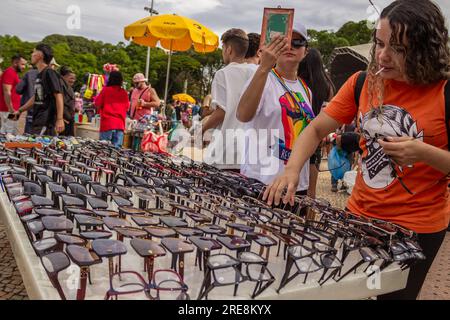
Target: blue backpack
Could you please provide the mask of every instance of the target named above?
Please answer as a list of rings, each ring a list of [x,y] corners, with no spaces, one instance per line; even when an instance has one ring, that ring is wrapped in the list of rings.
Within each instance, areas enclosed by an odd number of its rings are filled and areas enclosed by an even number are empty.
[[[342,180],[346,172],[351,170],[351,164],[348,155],[348,153],[341,149],[338,149],[335,145],[328,156],[328,166],[332,176],[336,180]]]

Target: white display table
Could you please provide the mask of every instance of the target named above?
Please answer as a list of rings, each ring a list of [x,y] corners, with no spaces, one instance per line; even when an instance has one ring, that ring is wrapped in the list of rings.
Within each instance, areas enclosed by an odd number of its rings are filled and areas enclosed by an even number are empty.
[[[284,273],[285,263],[282,257],[282,253],[276,258],[276,247],[272,247],[269,266],[276,279],[273,285],[256,298],[259,299],[363,299],[405,288],[409,270],[401,271],[398,265],[392,265],[381,273],[380,284],[380,289],[370,290],[367,283],[373,284],[360,269],[357,274],[352,274],[338,283],[331,280],[321,287],[316,283],[321,271],[309,276],[306,285],[303,284],[303,276],[299,276],[291,282],[277,295],[276,290]],[[51,284],[27,237],[24,229],[5,193],[0,193],[0,217],[6,227],[7,232],[14,255],[30,299],[60,299],[58,294]],[[103,299],[109,285],[107,260],[103,259],[102,263],[91,267],[93,285],[87,285],[86,299]],[[196,299],[203,279],[203,272],[194,266],[195,252],[185,254],[185,281],[188,286],[191,299]],[[209,295],[209,299],[249,299],[255,283],[248,281],[240,284],[237,297],[233,297],[233,286],[215,288]],[[79,268],[73,264],[58,275],[67,299],[75,299],[78,279],[79,279]],[[125,243],[128,249],[128,253],[122,257],[122,270],[138,271],[147,279],[143,269],[144,260],[138,256],[130,244],[129,239],[125,239]],[[165,257],[155,259],[155,269],[165,269],[170,267],[171,255],[168,251]],[[344,273],[358,258],[350,254],[349,262],[343,270]],[[120,298],[141,299],[145,296],[137,295]],[[220,252],[235,256],[235,252],[231,252],[224,248]],[[257,252],[256,245],[251,247],[253,252]]]

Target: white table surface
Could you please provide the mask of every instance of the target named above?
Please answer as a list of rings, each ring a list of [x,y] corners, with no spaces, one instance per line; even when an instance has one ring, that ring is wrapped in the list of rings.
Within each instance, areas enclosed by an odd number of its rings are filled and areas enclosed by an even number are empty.
[[[276,290],[284,273],[285,265],[281,252],[279,257],[276,257],[277,245],[271,248],[269,263],[269,268],[277,280],[269,288],[256,298],[259,299],[314,299],[363,299],[402,289],[406,286],[408,271],[401,271],[399,266],[395,264],[384,270],[380,275],[380,289],[371,290],[367,287],[368,279],[366,274],[362,273],[365,267],[361,267],[357,274],[351,274],[337,284],[332,279],[320,288],[316,280],[321,276],[321,271],[309,276],[307,283],[303,285],[303,276],[299,276],[292,281],[277,294]],[[14,255],[30,299],[42,299],[47,300],[60,299],[58,294],[51,284],[44,270],[29,241],[22,224],[13,207],[9,202],[6,193],[0,193],[0,217],[5,225]],[[91,267],[91,274],[94,285],[87,285],[86,300],[103,299],[109,286],[107,258],[102,263]],[[194,266],[195,252],[185,254],[185,281],[188,286],[191,299],[196,299],[203,279],[203,271]],[[240,285],[237,296],[233,298],[233,286],[222,287],[213,289],[209,295],[209,299],[249,299],[256,283],[247,281]],[[75,299],[79,272],[79,268],[72,263],[70,267],[59,274],[60,283],[68,299]],[[140,272],[146,280],[148,275],[143,270],[144,259],[138,256],[130,244],[130,240],[125,238],[125,243],[128,249],[128,253],[122,257],[122,271],[128,270]],[[168,251],[166,256],[155,259],[155,270],[170,268],[171,255]],[[349,256],[343,270],[344,272],[359,259],[359,253],[355,252]],[[143,295],[123,296],[119,299],[144,299]],[[224,248],[213,253],[228,253],[235,258],[235,253]],[[259,252],[259,246],[253,243],[252,252]],[[44,237],[50,235],[47,231]],[[115,235],[110,239],[116,239]]]

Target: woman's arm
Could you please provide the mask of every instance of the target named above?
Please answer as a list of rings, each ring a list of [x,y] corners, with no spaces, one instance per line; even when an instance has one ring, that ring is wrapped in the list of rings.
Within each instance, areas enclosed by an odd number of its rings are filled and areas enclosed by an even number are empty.
[[[272,203],[279,204],[282,195],[287,186],[287,191],[283,199],[284,204],[289,202],[294,206],[294,198],[297,186],[298,186],[300,172],[306,162],[312,155],[323,138],[328,134],[335,131],[341,124],[329,116],[325,112],[321,112],[317,118],[302,132],[296,141],[291,155],[287,165],[286,165],[284,173],[274,180],[267,188],[262,199],[267,200],[268,204],[272,206]]]
[[[252,80],[244,93],[241,98],[237,110],[236,115],[238,120],[245,123],[251,121],[255,115],[262,98],[263,93],[267,80],[270,70],[265,69],[260,66],[257,70]]]
[[[267,47],[263,47],[262,52],[260,65],[253,78],[240,100],[236,114],[238,120],[242,122],[248,122],[252,120],[256,113],[262,97],[269,73],[275,64],[279,56],[287,50],[288,48],[287,40],[283,37],[277,35]]]
[[[418,162],[423,162],[437,170],[438,170],[445,174],[450,174],[450,152],[436,147],[419,140],[408,137],[403,137],[399,138],[387,138],[388,141],[377,140],[383,148],[385,153],[389,156],[400,166],[405,166],[412,165]]]

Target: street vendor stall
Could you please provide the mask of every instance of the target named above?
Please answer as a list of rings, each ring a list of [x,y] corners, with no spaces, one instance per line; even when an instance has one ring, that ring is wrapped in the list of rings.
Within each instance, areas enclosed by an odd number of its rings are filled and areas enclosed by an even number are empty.
[[[393,266],[379,274],[380,278],[373,277],[369,280],[366,274],[353,274],[340,283],[330,282],[321,287],[316,283],[310,282],[306,285],[302,285],[300,279],[291,283],[279,294],[276,293],[277,284],[260,295],[257,299],[311,300],[340,300],[363,299],[405,288],[408,271],[403,271],[397,266]],[[60,300],[58,293],[49,280],[39,258],[36,255],[28,239],[21,223],[9,205],[6,195],[2,194],[0,198],[0,215],[4,224],[10,226],[7,231],[15,258],[22,276],[29,298],[33,300]],[[92,268],[91,275],[95,284],[87,288],[86,297],[90,300],[104,299],[106,293],[109,288],[108,281],[108,269],[106,263]],[[195,262],[195,254],[186,255],[185,282],[190,285],[189,293],[192,299],[196,299],[200,289],[201,282],[196,279],[203,279],[203,272],[194,266]],[[60,274],[60,282],[63,283],[67,299],[76,299],[77,288],[80,268],[74,265]],[[248,283],[240,286],[237,297],[233,297],[233,290],[229,287],[217,288],[209,295],[209,299],[249,299],[254,287]],[[122,265],[124,270],[140,270],[141,275],[145,277],[142,258],[131,249],[131,244],[127,243],[128,254]],[[284,263],[282,257],[275,258],[276,253],[274,249],[273,255],[274,261],[268,265],[273,272],[276,279],[281,279],[284,271]],[[170,254],[155,260],[155,268],[165,268],[170,266]],[[144,294],[129,298],[136,299],[145,299]],[[383,288],[377,290],[377,286]]]
[[[168,299],[314,299],[362,299],[405,288],[409,266],[422,256],[413,232],[383,221],[370,221],[332,207],[327,201],[298,197],[293,209],[269,207],[258,199],[264,185],[255,180],[219,170],[183,157],[175,157],[168,154],[142,153],[112,148],[109,144],[91,140],[79,140],[76,144],[55,139],[40,149],[6,149],[0,145],[0,171],[2,192],[0,196],[0,216],[7,228],[8,236],[28,293],[31,299],[101,299],[106,298],[141,299],[158,297]],[[297,214],[303,206],[312,210],[314,219],[301,218]],[[163,290],[162,282],[170,278],[169,291]]]

